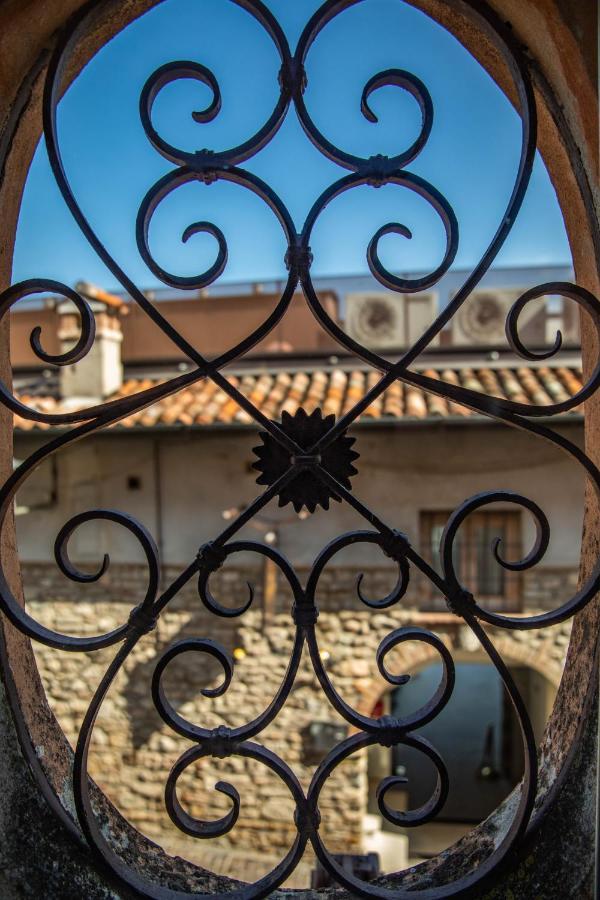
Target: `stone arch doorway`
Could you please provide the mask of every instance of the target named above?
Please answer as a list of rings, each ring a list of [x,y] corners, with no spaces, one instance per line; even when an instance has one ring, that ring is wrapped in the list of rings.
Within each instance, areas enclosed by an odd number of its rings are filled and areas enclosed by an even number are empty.
[[[523,762],[516,718],[496,671],[480,651],[453,650],[456,666],[456,683],[453,697],[441,715],[422,730],[423,736],[444,753],[449,770],[451,786],[446,804],[435,820],[416,829],[402,829],[389,824],[380,814],[376,797],[377,788],[383,778],[398,777],[407,780],[386,797],[397,810],[416,809],[426,802],[435,788],[435,769],[421,754],[401,745],[390,748],[372,746],[366,753],[366,790],[363,834],[365,851],[378,853],[389,870],[401,859],[411,864],[433,857],[461,838],[475,825],[485,820],[513,790],[520,780]],[[507,666],[525,701],[534,729],[536,741],[540,744],[555,701],[558,683],[549,677],[542,660],[534,667],[525,662],[530,654],[515,642],[512,655],[505,649]],[[379,694],[371,711],[372,715],[406,716],[428,700],[439,681],[441,668],[435,659],[429,658],[412,667],[411,682]]]
[[[555,695],[560,685],[570,630],[568,622],[547,630],[544,641],[535,631],[518,635],[500,632],[496,629],[489,629],[495,644],[511,668],[524,667],[536,672],[549,682]],[[477,643],[472,641],[469,634],[454,620],[442,613],[434,628],[459,662],[484,660]],[[395,672],[409,672],[415,675],[439,659],[433,648],[424,644],[410,642],[395,649],[393,663]],[[358,708],[362,714],[369,715],[378,704],[382,704],[387,712],[386,699],[389,689],[382,679],[377,678],[362,686]],[[541,740],[542,732],[536,732],[536,739]]]

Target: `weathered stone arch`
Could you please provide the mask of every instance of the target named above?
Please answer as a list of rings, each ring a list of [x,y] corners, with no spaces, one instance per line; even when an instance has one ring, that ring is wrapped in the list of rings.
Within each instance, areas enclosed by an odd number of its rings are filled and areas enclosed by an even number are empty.
[[[414,644],[411,652],[403,648],[397,648],[395,652],[394,667],[394,672],[415,674],[431,663],[439,662],[439,655],[432,647],[423,643]],[[378,677],[371,680],[369,687],[362,692],[357,707],[360,713],[369,715],[378,701],[392,690],[389,684]]]
[[[494,630],[492,637],[495,646],[508,666],[519,665],[529,668],[541,675],[556,689],[560,686],[564,662],[556,656],[548,653],[553,641],[546,641],[547,646],[540,649],[528,639],[529,635],[526,631],[517,637],[510,632]],[[426,644],[414,644],[396,648],[393,668],[395,672],[406,672],[413,675],[429,665],[439,661],[439,656],[433,648]],[[379,677],[371,679],[369,687],[362,688],[357,708],[362,714],[368,715],[379,700],[394,689]],[[464,658],[490,663],[482,649],[478,647],[472,650],[462,649],[461,653]],[[455,628],[449,633],[439,629],[435,629],[447,645],[456,652]]]
[[[509,665],[522,665],[535,671],[552,684],[554,688],[558,688],[561,680],[563,665],[555,659],[550,657],[546,651],[536,652],[524,641],[515,640],[512,636],[494,634],[494,641],[495,646]]]

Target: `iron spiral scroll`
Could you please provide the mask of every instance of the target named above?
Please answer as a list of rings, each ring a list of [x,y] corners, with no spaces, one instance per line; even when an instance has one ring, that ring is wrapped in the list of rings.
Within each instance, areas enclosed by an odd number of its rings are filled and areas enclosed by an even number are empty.
[[[458,245],[458,224],[451,206],[434,186],[407,169],[427,143],[433,120],[433,105],[427,87],[410,72],[394,68],[375,74],[365,86],[359,103],[367,121],[376,121],[369,99],[382,86],[394,86],[411,94],[421,111],[421,128],[412,145],[394,156],[357,157],[332,144],[314,123],[304,100],[307,56],[315,39],[332,19],[363,0],[327,0],[308,22],[293,53],[276,18],[259,0],[230,0],[249,14],[268,34],[280,59],[279,92],[273,111],[259,131],[235,148],[186,152],[167,142],[152,124],[153,102],[166,83],[182,78],[200,80],[213,94],[207,107],[192,114],[199,126],[219,116],[221,97],[217,79],[200,61],[178,60],[161,67],[148,78],[140,98],[140,115],[148,141],[173,167],[147,191],[135,223],[138,248],[146,264],[163,284],[195,291],[215,282],[227,264],[227,238],[212,222],[198,221],[185,228],[182,240],[203,231],[216,240],[216,261],[203,273],[183,278],[163,269],[153,258],[148,235],[151,218],[163,199],[188,182],[228,181],[260,197],[276,217],[286,238],[287,282],[275,307],[262,324],[233,347],[210,361],[172,326],[112,258],[88,222],[72,190],[62,160],[55,119],[64,73],[75,46],[111,3],[93,0],[69,22],[49,63],[43,95],[43,128],[52,169],[63,199],[92,248],[129,295],[192,363],[192,370],[139,393],[82,410],[52,415],[29,408],[0,383],[0,401],[19,416],[65,429],[18,466],[0,491],[0,514],[5,521],[17,490],[42,461],[78,440],[202,379],[210,379],[247,412],[264,432],[258,467],[266,489],[194,558],[166,589],[161,589],[159,556],[154,540],[141,523],[115,510],[91,509],[67,521],[56,538],[55,558],[62,572],[76,583],[100,579],[110,564],[107,555],[95,574],[81,573],[69,559],[68,546],[72,533],[88,520],[108,519],[135,535],[147,560],[148,582],[145,598],[116,630],[92,637],[71,637],[42,626],[23,609],[11,591],[4,568],[0,568],[0,596],[3,611],[16,628],[34,640],[65,651],[88,651],[119,645],[85,715],[75,754],[73,782],[78,823],[97,859],[138,896],[181,899],[192,894],[155,884],[130,868],[112,848],[96,818],[87,770],[88,753],[98,712],[111,685],[133,648],[152,630],[164,609],[188,581],[197,577],[200,599],[215,616],[242,616],[254,598],[233,609],[223,607],[209,589],[209,576],[236,552],[249,551],[272,559],[292,591],[295,638],[287,670],[275,697],[263,714],[239,727],[208,729],[184,719],[168,701],[162,678],[171,661],[185,652],[214,657],[224,671],[221,686],[202,692],[212,697],[226,693],[234,673],[234,662],[225,649],[205,635],[170,646],[157,662],[151,686],[156,709],[169,727],[193,743],[174,765],[164,790],[168,813],[179,830],[202,839],[223,835],[235,826],[241,800],[234,785],[221,782],[215,787],[230,799],[230,811],[216,822],[193,818],[178,802],[176,789],[179,778],[199,757],[249,756],[274,772],[288,788],[295,805],[296,838],[284,859],[261,880],[214,896],[249,899],[267,896],[290,876],[310,841],[322,865],[353,895],[376,898],[422,897],[426,900],[467,895],[501,864],[528,827],[536,794],[537,762],[532,726],[515,683],[481,623],[507,629],[531,629],[556,624],[582,609],[600,586],[600,559],[587,581],[555,610],[519,619],[487,610],[460,580],[453,564],[453,548],[465,517],[481,507],[500,501],[518,506],[532,517],[538,532],[535,545],[522,560],[505,559],[500,541],[493,546],[496,563],[507,570],[525,570],[539,563],[548,545],[550,528],[543,510],[527,497],[499,490],[471,497],[450,516],[441,540],[442,575],[437,573],[394,525],[382,520],[351,491],[352,460],[346,430],[393,381],[416,386],[553,443],[577,463],[600,495],[600,473],[581,449],[540,421],[578,406],[596,390],[600,381],[600,363],[577,395],[564,402],[531,406],[482,394],[412,371],[410,367],[465,301],[498,254],[519,212],[531,175],[536,147],[536,109],[527,58],[511,33],[481,2],[455,1],[502,50],[512,73],[521,111],[521,158],[511,196],[491,243],[456,295],[415,344],[393,363],[351,339],[326,313],[311,282],[311,233],[321,213],[334,198],[356,186],[394,184],[420,195],[440,217],[447,238],[442,260],[432,273],[411,280],[387,271],[378,254],[379,240],[390,233],[408,240],[412,234],[403,223],[386,223],[372,238],[367,249],[368,266],[377,281],[392,291],[415,292],[436,284],[453,263]],[[429,757],[438,772],[435,792],[420,809],[397,813],[385,801],[395,778],[383,779],[377,797],[381,814],[393,823],[412,828],[435,817],[449,792],[445,762],[418,730],[439,714],[453,693],[454,669],[451,654],[437,635],[413,626],[392,631],[379,645],[376,661],[381,675],[390,685],[402,685],[407,677],[390,673],[385,656],[406,640],[432,645],[442,663],[442,677],[434,696],[409,716],[372,718],[359,713],[338,694],[322,662],[316,633],[318,581],[330,558],[356,542],[374,544],[397,564],[398,581],[387,598],[369,599],[358,586],[360,600],[373,610],[401,602],[414,569],[424,574],[446,598],[450,610],[467,624],[498,672],[513,703],[521,731],[525,761],[523,780],[511,823],[493,851],[478,867],[455,882],[408,891],[360,881],[339,866],[321,838],[319,800],[326,779],[346,757],[373,744],[409,746]],[[284,316],[298,284],[318,321],[344,347],[380,372],[380,380],[338,421],[321,418],[313,424],[270,421],[224,376],[222,369],[263,339]],[[256,740],[287,702],[305,646],[325,695],[353,732],[325,757],[306,792],[286,762]],[[235,538],[240,528],[275,498],[312,509],[333,499],[348,503],[370,527],[340,535],[320,552],[304,585],[287,559],[273,546]],[[278,131],[292,104],[309,141],[345,172],[316,201],[299,231],[284,204],[269,185],[243,167]],[[0,297],[0,319],[21,299],[47,290],[73,301],[81,317],[81,336],[72,350],[57,356],[46,353],[39,327],[31,335],[32,349],[44,363],[64,366],[82,359],[94,342],[94,316],[86,299],[66,285],[46,279],[34,279],[10,286]],[[544,356],[525,347],[519,334],[519,316],[525,305],[548,292],[576,302],[591,316],[600,335],[598,299],[573,283],[547,283],[526,292],[514,303],[505,327],[513,351],[523,359],[544,359],[560,350],[561,335]]]

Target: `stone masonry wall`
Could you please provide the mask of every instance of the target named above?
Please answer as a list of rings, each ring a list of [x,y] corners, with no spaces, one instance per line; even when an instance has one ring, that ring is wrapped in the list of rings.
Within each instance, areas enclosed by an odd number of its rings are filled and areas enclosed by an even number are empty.
[[[280,584],[274,615],[265,623],[259,572],[225,567],[211,578],[212,592],[223,602],[237,605],[247,598],[247,580],[256,583],[255,603],[244,616],[230,620],[215,617],[201,605],[194,578],[167,607],[156,630],[142,639],[106,700],[97,723],[90,767],[93,776],[132,824],[167,847],[193,858],[198,842],[181,834],[169,820],[164,806],[164,787],[170,768],[190,743],[167,728],[153,706],[149,683],[159,654],[175,641],[190,637],[210,637],[222,643],[237,658],[231,687],[220,698],[206,699],[199,691],[222,683],[222,670],[206,654],[189,653],[177,659],[164,675],[167,694],[182,716],[205,727],[238,726],[260,714],[275,696],[289,662],[294,630],[289,610],[291,601]],[[346,701],[367,714],[387,687],[376,670],[375,655],[380,641],[393,629],[414,621],[439,633],[453,651],[476,652],[469,630],[449,613],[408,610],[401,605],[376,613],[355,600],[356,572],[332,569],[323,573],[319,598],[318,639],[333,682]],[[218,780],[232,781],[242,797],[241,814],[232,832],[214,842],[226,848],[250,850],[266,856],[281,855],[294,839],[293,812],[287,788],[262,765],[239,758],[221,761],[208,758],[196,764],[180,780],[179,798],[190,814],[206,820],[218,819],[229,809],[229,800],[213,788]],[[139,566],[112,566],[100,582],[84,586],[70,583],[53,564],[26,564],[24,578],[29,612],[46,626],[73,634],[88,635],[106,632],[127,619],[131,607],[144,597],[145,571]],[[50,702],[69,740],[74,743],[88,703],[116,648],[89,653],[63,653],[36,644],[36,656]],[[255,739],[283,757],[307,788],[316,765],[306,757],[304,731],[313,720],[344,724],[323,695],[305,653],[293,690],[276,720]],[[366,755],[360,753],[343,764],[322,793],[322,832],[332,850],[359,852],[367,797]],[[499,650],[517,662],[537,668],[557,682],[568,637],[567,625],[541,632],[498,633]],[[390,670],[413,672],[436,655],[426,644],[404,644],[388,660]],[[370,571],[364,585],[370,597],[383,596],[394,582],[393,570]],[[167,584],[178,572],[166,571]]]

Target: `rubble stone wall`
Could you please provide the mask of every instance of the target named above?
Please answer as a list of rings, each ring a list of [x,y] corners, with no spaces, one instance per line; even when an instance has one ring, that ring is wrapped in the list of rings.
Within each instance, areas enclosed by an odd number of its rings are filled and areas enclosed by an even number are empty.
[[[259,571],[223,567],[211,579],[211,590],[223,602],[238,606],[247,596],[247,580],[257,585],[254,604],[241,618],[219,618],[203,608],[193,578],[163,613],[156,630],[142,638],[106,700],[96,726],[91,765],[92,775],[131,823],[166,846],[194,845],[171,823],[165,810],[164,789],[170,768],[190,744],[161,720],[152,702],[151,679],[159,654],[174,642],[192,637],[209,637],[221,643],[235,658],[235,673],[228,691],[210,700],[200,690],[219,686],[224,673],[209,655],[189,651],[171,664],[164,676],[168,697],[183,717],[203,727],[238,726],[261,714],[274,698],[287,670],[295,630],[289,611],[291,601],[280,584],[274,614],[265,620]],[[410,610],[400,604],[385,611],[371,611],[355,599],[356,572],[336,569],[324,572],[319,593],[320,614],[317,629],[320,650],[335,688],[347,702],[367,715],[388,687],[378,673],[374,657],[380,641],[392,630],[414,621],[439,633],[453,652],[475,652],[479,649],[465,625],[448,612]],[[276,776],[254,761],[234,757],[228,760],[204,759],[191,767],[180,779],[178,797],[193,816],[212,822],[226,813],[231,802],[214,788],[216,781],[231,781],[242,797],[242,809],[236,826],[218,842],[227,847],[249,849],[268,855],[282,853],[294,840],[293,809],[287,788]],[[29,610],[44,626],[84,636],[106,632],[127,620],[131,607],[144,596],[145,572],[141,566],[112,566],[100,582],[82,586],[68,582],[52,564],[26,564],[24,579]],[[307,757],[306,728],[314,721],[345,724],[324,696],[305,652],[290,696],[276,719],[257,738],[290,765],[306,788],[315,769],[314,758]],[[113,647],[92,653],[66,653],[35,645],[36,658],[52,708],[73,745],[90,699],[115,651]],[[359,754],[346,761],[328,783],[322,797],[322,832],[333,849],[356,852],[360,849],[367,794],[366,754]],[[541,632],[498,633],[499,650],[516,663],[533,666],[557,684],[568,639],[568,626]],[[396,649],[387,661],[391,671],[413,672],[437,656],[429,645],[413,642]],[[394,581],[394,571],[386,568],[369,572],[364,585],[370,596],[384,596]],[[571,575],[552,573],[552,584],[559,588]],[[166,584],[178,573],[165,571]]]

